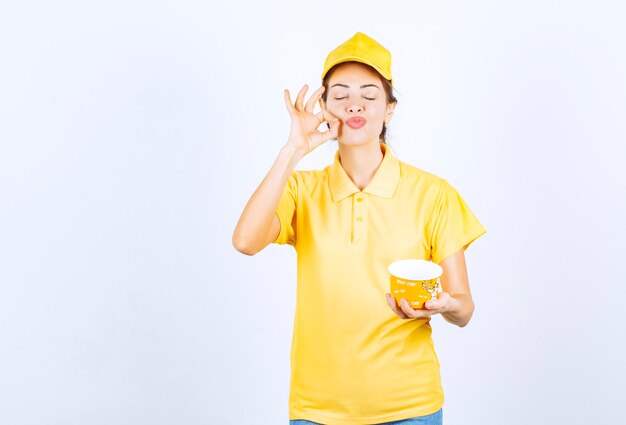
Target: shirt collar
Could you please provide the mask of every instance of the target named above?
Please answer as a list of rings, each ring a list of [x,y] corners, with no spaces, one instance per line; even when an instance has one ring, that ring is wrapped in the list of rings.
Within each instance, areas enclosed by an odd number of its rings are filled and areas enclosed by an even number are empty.
[[[392,198],[400,178],[400,165],[398,159],[392,155],[387,145],[380,143],[383,154],[383,158],[373,177],[369,183],[362,192],[386,198]],[[334,202],[338,202],[347,197],[360,191],[352,181],[343,168],[339,160],[339,149],[335,155],[334,162],[331,164],[329,174],[329,184],[332,197]]]

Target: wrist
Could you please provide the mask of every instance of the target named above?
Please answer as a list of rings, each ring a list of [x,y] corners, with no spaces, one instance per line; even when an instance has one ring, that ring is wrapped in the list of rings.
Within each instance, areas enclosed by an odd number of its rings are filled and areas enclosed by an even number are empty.
[[[458,311],[460,306],[459,300],[457,300],[454,296],[450,296],[450,300],[442,312],[443,313],[449,314],[450,313],[454,313]]]
[[[285,144],[281,149],[278,156],[289,162],[291,168],[295,168],[295,167],[300,160],[305,154],[299,149],[289,144]]]
[[[445,320],[458,326],[463,327],[467,325],[471,318],[474,309],[474,305],[471,297],[463,294],[459,294],[450,297],[450,301],[442,313]]]
[[[287,143],[281,148],[280,153],[280,154],[285,156],[297,162],[298,161],[303,157],[305,156],[306,152],[305,152],[301,149],[300,149],[289,143]]]

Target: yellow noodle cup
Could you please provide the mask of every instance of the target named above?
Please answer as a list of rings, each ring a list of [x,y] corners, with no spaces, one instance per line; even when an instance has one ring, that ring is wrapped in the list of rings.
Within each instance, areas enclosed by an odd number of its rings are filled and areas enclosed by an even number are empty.
[[[437,298],[437,292],[441,292],[441,284],[439,279],[443,272],[442,267],[437,264],[430,261],[415,259],[396,260],[388,266],[388,271],[390,275],[390,283],[391,295],[395,298],[399,306],[401,298],[405,298],[411,307],[415,309],[423,308],[426,301]]]

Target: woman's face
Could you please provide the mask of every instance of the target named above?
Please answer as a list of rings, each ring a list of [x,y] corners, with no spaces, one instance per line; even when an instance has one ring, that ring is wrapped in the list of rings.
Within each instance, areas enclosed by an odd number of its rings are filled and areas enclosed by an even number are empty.
[[[386,95],[378,73],[368,66],[358,63],[347,63],[337,66],[331,75],[329,80],[325,106],[329,112],[336,116],[341,121],[338,132],[338,139],[340,143],[352,145],[368,144],[374,141],[378,142],[383,123],[387,124],[392,116],[395,103],[387,104]],[[324,101],[320,98],[320,104],[324,109]]]

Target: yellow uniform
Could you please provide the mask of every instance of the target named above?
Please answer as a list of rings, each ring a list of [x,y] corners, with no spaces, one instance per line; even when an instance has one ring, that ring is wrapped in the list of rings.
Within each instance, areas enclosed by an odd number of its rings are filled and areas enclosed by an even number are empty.
[[[281,224],[276,243],[293,245],[297,252],[297,299],[291,351],[291,380],[289,402],[289,419],[304,419],[330,425],[381,423],[431,414],[442,408],[444,397],[440,379],[439,364],[431,337],[431,327],[428,319],[401,319],[389,308],[384,295],[390,291],[387,267],[393,260],[412,258],[431,260],[438,263],[484,234],[485,230],[455,189],[446,180],[397,160],[385,144],[380,144],[384,157],[372,180],[362,192],[356,187],[340,164],[338,151],[333,163],[322,170],[295,170],[289,178],[276,211]]]

